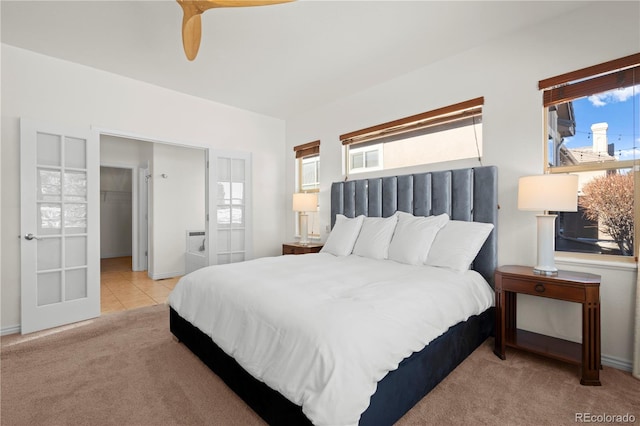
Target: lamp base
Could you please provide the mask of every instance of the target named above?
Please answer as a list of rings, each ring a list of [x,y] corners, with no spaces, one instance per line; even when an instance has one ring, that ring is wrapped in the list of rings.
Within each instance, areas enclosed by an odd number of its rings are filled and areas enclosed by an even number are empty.
[[[537,217],[537,229],[538,233],[537,238],[537,263],[533,270],[535,274],[547,276],[553,276],[558,274],[558,270],[555,265],[554,252],[555,228],[555,220],[557,215],[553,214],[539,214]]]
[[[301,237],[299,243],[301,245],[305,246],[309,244],[310,243],[308,239],[308,215],[304,212],[303,211],[300,215],[300,233]]]
[[[538,275],[549,276],[557,276],[558,274],[558,270],[549,270],[539,269],[536,267],[534,268],[533,269],[533,273]]]

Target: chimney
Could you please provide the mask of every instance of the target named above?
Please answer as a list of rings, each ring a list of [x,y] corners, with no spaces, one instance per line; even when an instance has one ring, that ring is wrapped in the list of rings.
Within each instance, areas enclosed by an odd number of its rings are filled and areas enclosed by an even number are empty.
[[[608,123],[604,122],[605,123],[596,123],[591,126],[591,129],[593,141],[593,152],[595,153],[604,154],[608,153],[608,142],[607,135]]]

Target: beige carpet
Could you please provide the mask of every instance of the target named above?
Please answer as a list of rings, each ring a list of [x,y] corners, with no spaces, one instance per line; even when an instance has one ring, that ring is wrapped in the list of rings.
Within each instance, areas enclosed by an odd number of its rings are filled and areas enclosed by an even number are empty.
[[[187,349],[176,341],[168,331],[168,307],[160,305],[131,311],[105,315],[96,320],[31,335],[3,337],[1,343],[0,424],[7,425],[259,425],[263,422]],[[578,368],[513,350],[508,350],[506,362],[499,360],[492,352],[493,340],[489,339],[446,379],[403,418],[398,425],[459,424],[531,424],[575,424],[575,412],[596,415],[634,415],[636,423],[640,423],[640,382],[627,373],[607,367],[601,372],[602,387],[579,386]]]

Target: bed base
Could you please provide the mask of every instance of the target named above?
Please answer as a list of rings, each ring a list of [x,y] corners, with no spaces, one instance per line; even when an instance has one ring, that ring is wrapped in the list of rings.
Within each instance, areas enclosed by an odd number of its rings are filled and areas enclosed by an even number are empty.
[[[371,398],[370,405],[362,415],[359,424],[363,426],[391,425],[397,421],[452,371],[493,333],[495,316],[493,307],[486,311],[452,327],[444,334],[433,341],[421,351],[413,354],[401,362],[398,369],[390,372],[379,382],[375,393]],[[195,354],[261,417],[271,425],[311,425],[300,407],[249,374],[231,357],[225,353],[205,334],[182,317],[171,308],[170,313],[170,331]]]

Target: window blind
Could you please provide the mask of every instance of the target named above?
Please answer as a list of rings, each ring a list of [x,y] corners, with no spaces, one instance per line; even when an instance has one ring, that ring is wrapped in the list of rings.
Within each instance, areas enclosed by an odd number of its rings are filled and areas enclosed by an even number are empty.
[[[544,90],[543,95],[543,103],[545,107],[567,102],[583,97],[615,89],[620,89],[633,86],[640,83],[640,53],[603,63],[539,81],[538,85],[540,90]]]
[[[407,117],[384,123],[341,135],[340,139],[343,145],[349,145],[362,143],[390,136],[411,132],[476,116],[482,114],[483,97],[479,97],[474,99]]]
[[[319,154],[320,150],[320,139],[315,141],[296,146],[293,149],[297,158],[301,158]]]

